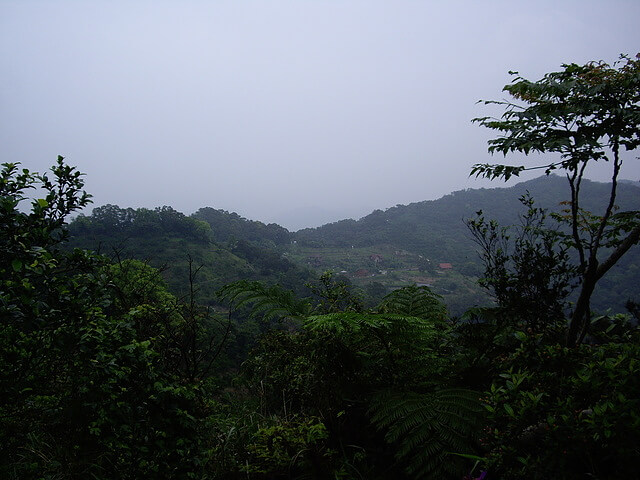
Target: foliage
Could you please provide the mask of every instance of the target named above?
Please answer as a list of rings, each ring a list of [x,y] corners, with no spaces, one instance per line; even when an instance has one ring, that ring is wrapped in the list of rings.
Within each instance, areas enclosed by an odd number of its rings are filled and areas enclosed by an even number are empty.
[[[198,242],[206,242],[212,234],[209,226],[204,222],[188,217],[169,206],[158,207],[153,210],[142,208],[136,209],[128,208],[124,209],[114,205],[108,204],[93,209],[91,216],[87,217],[82,215],[75,219],[71,227],[82,232],[93,231],[112,235],[116,233],[128,235],[159,235],[170,232],[179,234],[184,238],[189,238]]]
[[[277,286],[268,287],[260,282],[243,280],[223,286],[218,293],[218,297],[236,309],[240,308],[248,304],[252,304],[252,316],[259,315],[268,320],[276,318],[288,318],[298,320],[309,314],[311,310],[311,306],[308,301],[296,298],[293,292]]]
[[[381,440],[376,431],[388,432],[387,439],[411,478],[418,478],[425,471],[441,472],[444,478],[452,478],[463,473],[460,459],[448,462],[449,469],[440,470],[447,451],[464,446],[464,453],[470,452],[472,441],[462,442],[462,437],[472,439],[479,411],[478,395],[468,391],[443,389],[448,380],[446,355],[452,351],[445,345],[446,325],[444,318],[445,308],[428,288],[409,287],[390,294],[380,306],[371,312],[353,309],[343,285],[332,284],[328,275],[321,284],[327,287],[315,311],[330,313],[313,314],[307,313],[302,330],[273,332],[265,336],[245,364],[250,388],[260,390],[261,414],[318,416],[324,420],[335,449],[344,452],[344,445],[358,445],[371,461],[371,452],[379,448]],[[414,408],[405,408],[402,426],[389,412],[402,410],[406,395],[412,396]],[[236,298],[252,299],[254,294],[269,292],[273,287],[260,289],[255,285],[246,284],[249,288],[245,298],[237,291]],[[263,297],[256,298],[257,312],[271,312],[264,308]],[[411,423],[412,433],[402,437],[396,433]],[[378,467],[359,464],[360,468],[367,468],[370,475],[375,476]],[[420,453],[416,450],[428,440],[429,447]],[[282,295],[270,295],[268,299],[288,298]],[[378,457],[374,463],[379,464],[385,457]],[[352,464],[343,456],[342,464]],[[236,291],[241,286],[237,284],[230,289]],[[387,409],[381,408],[384,397]],[[427,411],[438,412],[429,417]],[[460,419],[463,410],[467,418]]]
[[[575,272],[575,267],[571,264],[568,252],[567,237],[556,229],[551,229],[545,225],[547,215],[544,209],[535,207],[533,199],[526,194],[519,200],[528,210],[521,216],[519,225],[512,227],[500,227],[496,221],[486,221],[480,210],[476,218],[467,220],[467,225],[480,249],[480,254],[485,267],[485,276],[480,281],[480,285],[491,291],[506,321],[517,321],[523,329],[531,333],[540,333],[564,325],[567,298],[573,287]]]
[[[480,428],[481,408],[478,402],[478,394],[474,391],[455,389],[447,389],[428,393],[402,392],[384,392],[375,396],[371,403],[372,420],[378,427],[386,430],[386,438],[389,443],[398,445],[396,456],[407,464],[406,468],[413,478],[460,478],[460,473],[464,471],[467,464],[462,456],[456,454],[473,452],[474,440]]]
[[[311,331],[330,332],[340,340],[349,352],[354,352],[359,364],[359,374],[367,385],[360,388],[371,389],[417,385],[434,381],[437,377],[443,360],[438,354],[441,346],[442,334],[431,321],[416,317],[394,314],[344,312],[307,317],[305,328]]]
[[[5,249],[0,261],[0,384],[3,394],[0,404],[0,473],[3,478],[82,477],[104,478],[167,477],[200,475],[206,460],[206,440],[199,432],[201,411],[195,400],[196,386],[182,381],[163,368],[170,360],[160,346],[166,333],[158,318],[168,316],[174,322],[171,298],[144,268],[126,270],[109,265],[105,258],[78,250],[67,254],[58,248],[65,235],[63,228],[66,215],[88,203],[80,174],[59,157],[57,165],[51,168],[56,180],[24,170],[19,174],[15,165],[5,164],[2,173],[1,241]],[[42,188],[46,196],[33,200],[30,212],[18,209],[27,188]]]
[[[159,207],[152,210],[143,208],[122,208],[115,205],[105,205],[93,209],[92,214],[88,216],[80,215],[71,221],[68,227],[70,238],[69,246],[87,249],[108,255],[116,261],[132,259],[144,260],[154,267],[160,269],[170,291],[179,298],[186,298],[191,294],[188,281],[191,265],[202,266],[195,280],[195,292],[198,303],[216,306],[215,291],[225,284],[245,278],[250,278],[278,282],[298,291],[303,291],[303,284],[311,278],[309,272],[293,263],[261,242],[255,242],[242,238],[236,238],[233,242],[220,244],[215,230],[216,226],[193,216],[187,216],[168,206]]]
[[[484,104],[496,104],[507,108],[501,120],[486,117],[474,119],[474,121],[503,133],[502,137],[489,141],[490,152],[507,153],[517,151],[526,153],[535,152],[556,152],[562,155],[561,163],[544,166],[549,171],[559,168],[573,171],[581,163],[593,160],[608,160],[607,149],[615,149],[617,145],[632,151],[640,145],[640,138],[637,127],[640,117],[639,103],[640,99],[640,57],[633,59],[623,56],[612,67],[604,62],[591,62],[584,65],[571,64],[563,66],[563,70],[546,74],[540,81],[532,82],[513,72],[514,80],[502,89],[527,106],[506,101],[485,101]],[[494,178],[499,178],[522,171],[506,169],[504,165],[494,166],[476,165],[471,173]]]
[[[328,433],[324,424],[317,418],[300,419],[295,418],[290,420],[259,428],[247,446],[249,458],[244,469],[247,473],[256,474],[262,474],[263,478],[275,478],[282,477],[291,478],[296,471],[311,471],[316,476],[327,475],[331,472],[326,471],[326,465],[334,453],[326,444]]]
[[[353,293],[349,284],[343,279],[334,279],[332,272],[325,272],[320,276],[318,285],[309,283],[307,286],[318,301],[315,310],[318,313],[327,313],[351,311],[354,312],[361,312],[364,308],[362,300]]]
[[[594,344],[621,343],[631,343],[640,344],[640,325],[637,317],[633,318],[628,314],[610,314],[608,315],[603,315],[593,318],[587,339],[587,342]]]
[[[564,65],[562,71],[550,73],[535,83],[518,76],[504,88],[516,101],[486,102],[506,107],[501,120],[487,117],[473,120],[500,133],[499,137],[489,141],[489,152],[559,153],[560,161],[537,167],[481,164],[473,167],[471,175],[508,179],[526,170],[544,168],[546,175],[559,168],[567,173],[571,199],[563,204],[565,209],[552,215],[554,219],[568,226],[566,235],[545,227],[545,212],[524,199],[529,211],[513,239],[497,222],[486,222],[482,216],[467,223],[482,250],[486,273],[485,285],[494,291],[501,309],[497,311],[512,328],[482,329],[496,340],[517,339],[519,345],[496,352],[503,371],[490,385],[485,404],[490,417],[484,437],[490,474],[503,478],[622,478],[634,476],[640,453],[637,447],[639,425],[637,371],[640,359],[636,328],[622,315],[591,318],[592,294],[605,275],[640,240],[640,218],[637,210],[617,212],[618,180],[622,164],[621,148],[631,152],[640,146],[640,55],[636,60],[624,57],[613,66],[597,63]],[[608,161],[613,167],[608,196],[593,214],[583,206],[586,166],[596,161]],[[547,334],[547,327],[562,326],[564,303],[574,275],[579,279],[579,291],[570,318],[565,347]],[[602,344],[579,345],[585,339]]]
[[[516,73],[513,82],[503,88],[519,103],[489,101],[484,104],[495,104],[506,107],[501,119],[486,117],[474,119],[477,123],[500,132],[500,137],[489,141],[489,151],[502,153],[521,152],[558,153],[560,161],[534,168],[544,168],[547,174],[557,169],[566,171],[571,193],[570,210],[567,220],[572,234],[572,245],[578,257],[577,267],[581,282],[579,295],[572,314],[567,336],[568,345],[579,343],[587,332],[591,315],[591,297],[597,283],[618,260],[640,240],[640,217],[638,212],[614,213],[619,173],[622,165],[621,148],[631,152],[640,147],[640,55],[635,59],[624,57],[612,66],[602,62],[592,62],[582,66],[576,64],[564,65],[561,71],[546,74],[541,80],[534,82],[525,79]],[[609,197],[605,204],[603,212],[596,215],[586,214],[581,204],[581,186],[586,167],[595,161],[606,161],[612,163],[612,180]],[[472,168],[471,175],[507,179],[527,169],[523,166],[478,164]],[[604,246],[612,248],[602,255]]]
[[[242,217],[236,213],[232,213],[222,210],[217,210],[210,207],[206,207],[200,209],[192,215],[192,218],[207,222],[210,226],[214,240],[221,243],[234,242],[240,240],[259,244],[263,246],[270,242],[274,245],[287,245],[290,241],[290,233],[284,228],[276,224],[270,224],[266,225],[261,222],[249,220]]]
[[[381,313],[385,312],[414,317],[428,319],[432,322],[444,322],[447,317],[446,307],[441,301],[441,297],[431,291],[431,289],[425,286],[420,287],[413,285],[395,290],[386,296],[380,304],[378,309]]]
[[[507,362],[509,368],[492,385],[487,395],[487,406],[491,422],[484,439],[489,450],[489,469],[501,478],[600,478],[605,479],[634,477],[640,456],[637,446],[640,426],[639,379],[640,349],[637,343],[612,343],[596,346],[583,345],[572,349],[557,344],[539,345],[535,339],[523,337],[522,345]]]

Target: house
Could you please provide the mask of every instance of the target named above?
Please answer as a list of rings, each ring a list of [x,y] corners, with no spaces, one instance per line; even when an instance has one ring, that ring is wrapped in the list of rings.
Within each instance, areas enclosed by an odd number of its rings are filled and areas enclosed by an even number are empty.
[[[438,267],[442,270],[448,270],[453,268],[451,263],[439,263]]]

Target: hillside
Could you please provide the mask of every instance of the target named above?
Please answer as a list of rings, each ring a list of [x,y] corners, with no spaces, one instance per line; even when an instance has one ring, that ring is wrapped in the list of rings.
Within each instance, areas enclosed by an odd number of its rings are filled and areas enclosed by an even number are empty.
[[[383,244],[390,244],[417,253],[428,253],[436,260],[443,261],[452,260],[459,261],[466,257],[468,252],[463,252],[462,246],[468,247],[471,243],[463,220],[473,216],[478,210],[482,210],[488,218],[492,218],[503,224],[516,223],[518,213],[522,211],[517,199],[528,191],[540,206],[555,212],[560,210],[560,202],[568,200],[568,191],[565,178],[553,175],[522,182],[510,188],[472,189],[456,191],[437,200],[420,202],[392,207],[385,210],[377,210],[359,220],[344,220],[311,229],[304,229],[295,233],[294,238],[300,245],[323,247],[367,246]],[[604,183],[585,181],[583,186],[584,198],[584,208],[595,213],[607,202],[609,185]],[[622,209],[631,210],[640,209],[640,188],[626,183],[619,185],[617,203]],[[448,242],[441,242],[444,237]]]
[[[196,278],[199,301],[213,303],[213,293],[224,284],[241,279],[261,280],[272,284],[277,283],[300,294],[308,294],[304,285],[329,269],[351,282],[373,303],[392,290],[409,284],[428,285],[443,297],[453,315],[461,315],[468,307],[490,303],[490,297],[476,284],[483,271],[474,244],[464,222],[480,210],[503,225],[515,224],[522,209],[518,197],[529,192],[540,206],[557,211],[567,195],[566,180],[561,177],[552,175],[537,178],[508,188],[472,189],[457,191],[436,200],[395,206],[384,211],[377,210],[359,220],[344,220],[315,228],[291,232],[280,226],[247,219],[234,213],[207,207],[187,216],[167,206],[153,210],[124,208],[108,205],[96,208],[90,216],[78,216],[70,225],[71,245],[100,251],[108,255],[147,260],[151,265],[162,268],[169,287],[178,295],[185,295],[189,276],[189,257],[195,267],[201,267]],[[596,310],[623,311],[627,300],[640,298],[640,249],[636,246],[603,278],[593,299]],[[584,185],[584,208],[596,212],[607,200],[608,184],[586,181]],[[619,184],[617,203],[624,210],[640,210],[640,188],[627,182]]]
[[[194,270],[199,269],[195,278],[198,302],[209,304],[214,303],[214,292],[227,283],[246,278],[280,284],[295,291],[304,291],[304,283],[314,278],[310,271],[291,262],[272,249],[262,247],[262,242],[273,246],[273,236],[257,237],[254,232],[263,228],[261,222],[251,222],[236,215],[227,213],[214,216],[206,209],[199,210],[203,220],[187,216],[167,206],[157,208],[153,210],[124,208],[112,204],[94,208],[90,216],[77,216],[69,225],[70,238],[69,247],[79,247],[96,251],[115,258],[134,258],[144,260],[154,267],[161,269],[170,289],[179,296],[187,295],[189,286],[189,258]],[[266,231],[289,234],[286,230],[274,225],[267,227]]]
[[[471,189],[456,191],[437,200],[395,206],[383,211],[377,210],[359,220],[344,220],[312,229],[306,229],[296,232],[293,237],[292,258],[319,270],[330,269],[341,271],[359,285],[379,282],[387,290],[412,282],[432,285],[443,295],[456,314],[467,307],[486,300],[475,285],[474,278],[483,273],[476,249],[464,221],[481,209],[487,218],[495,219],[502,225],[515,224],[522,209],[517,199],[528,191],[539,205],[554,212],[563,208],[559,203],[567,200],[567,184],[563,177],[550,175],[523,182],[509,188]],[[620,312],[629,298],[640,299],[640,248],[634,247],[603,279],[594,299],[594,306],[600,310],[611,308]],[[585,209],[596,212],[607,203],[609,184],[585,181],[583,188]],[[618,186],[617,205],[625,210],[640,210],[640,187],[625,182]],[[440,264],[451,264],[446,268],[439,268]]]

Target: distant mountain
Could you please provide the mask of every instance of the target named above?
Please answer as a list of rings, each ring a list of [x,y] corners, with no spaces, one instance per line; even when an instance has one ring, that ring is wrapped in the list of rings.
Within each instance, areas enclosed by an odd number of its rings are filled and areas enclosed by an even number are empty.
[[[278,283],[303,295],[307,293],[304,285],[324,270],[332,270],[349,279],[374,299],[399,286],[414,283],[430,285],[446,299],[453,313],[459,314],[469,307],[487,300],[475,283],[483,269],[464,221],[482,209],[486,218],[496,220],[503,225],[515,224],[524,210],[517,199],[529,191],[539,206],[556,211],[564,207],[560,203],[568,199],[567,179],[550,174],[508,188],[472,189],[457,191],[436,200],[419,202],[375,211],[359,220],[349,219],[292,232],[274,223],[268,224],[244,218],[237,214],[206,207],[187,217],[169,207],[137,210],[110,205],[95,208],[90,216],[79,216],[68,225],[71,235],[70,245],[97,250],[110,255],[147,260],[155,267],[166,267],[164,274],[173,292],[184,295],[188,282],[188,257],[192,258],[195,266],[201,266],[197,279],[200,302],[213,303],[213,292],[225,283],[240,279],[262,280],[271,283]],[[640,300],[640,247],[635,246],[602,280],[594,298],[595,309],[623,311],[627,299]],[[583,207],[595,213],[601,212],[608,199],[610,184],[583,181]],[[623,210],[640,210],[640,189],[636,182],[621,182],[618,190],[617,203]]]
[[[430,260],[431,264],[449,263],[466,274],[481,272],[475,244],[472,240],[464,221],[482,209],[486,219],[494,219],[503,225],[515,224],[518,220],[518,214],[525,210],[517,200],[527,192],[535,199],[537,205],[552,211],[559,211],[565,207],[560,203],[569,199],[567,180],[563,177],[550,175],[523,182],[509,188],[471,189],[457,191],[436,200],[395,206],[384,211],[377,210],[359,220],[343,220],[316,228],[304,229],[293,234],[294,241],[302,248],[306,248],[305,254],[309,259],[314,257],[313,250],[373,248],[380,252],[384,246],[392,246],[397,250],[402,250]],[[636,246],[603,278],[594,303],[602,309],[612,306],[618,311],[622,311],[628,298],[640,299],[640,247]],[[582,185],[583,199],[582,207],[596,214],[602,212],[608,202],[610,184],[585,180]],[[616,203],[622,210],[640,210],[640,187],[623,181],[618,187]]]
[[[277,222],[289,229],[290,231],[294,231],[313,226],[321,225],[346,218],[359,218],[368,213],[372,210],[361,205],[342,205],[341,208],[330,208],[316,205],[314,206],[302,206],[292,205],[286,211],[274,212],[273,219],[278,218]]]
[[[492,218],[505,225],[515,223],[523,209],[517,200],[527,192],[531,194],[537,205],[552,211],[559,211],[562,207],[560,203],[569,199],[567,181],[563,177],[550,175],[523,182],[509,188],[471,189],[456,191],[439,199],[395,206],[384,210],[377,210],[359,220],[343,220],[318,227],[300,230],[292,236],[301,245],[322,247],[341,246],[366,246],[380,244],[391,244],[409,251],[427,255],[441,261],[461,260],[467,257],[469,248],[473,245],[463,220],[473,217],[477,211],[482,210],[487,218]],[[604,208],[608,199],[610,184],[588,181],[583,182],[583,208],[596,213]],[[640,188],[626,183],[618,187],[617,205],[626,210],[640,210]]]
[[[626,179],[619,180],[619,183],[624,184],[631,185],[635,186],[640,187],[640,180],[633,180],[627,179]]]

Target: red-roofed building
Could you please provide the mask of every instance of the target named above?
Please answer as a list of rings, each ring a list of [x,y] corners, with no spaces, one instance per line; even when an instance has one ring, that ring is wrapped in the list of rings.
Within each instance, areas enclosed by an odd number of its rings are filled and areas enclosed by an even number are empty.
[[[453,268],[451,263],[439,263],[439,265],[438,265],[440,269],[444,270],[448,269],[452,269]]]

